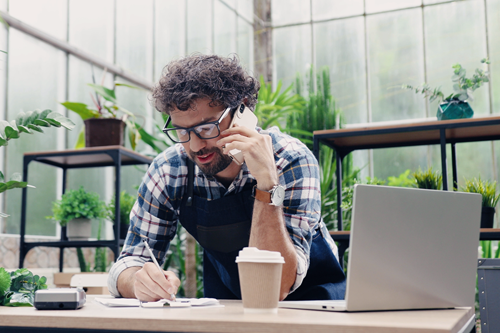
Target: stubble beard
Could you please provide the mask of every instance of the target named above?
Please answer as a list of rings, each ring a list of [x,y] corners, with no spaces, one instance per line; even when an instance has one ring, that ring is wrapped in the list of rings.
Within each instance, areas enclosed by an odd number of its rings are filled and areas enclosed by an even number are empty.
[[[197,164],[200,169],[205,175],[209,177],[213,177],[220,172],[224,170],[232,163],[232,159],[229,156],[222,153],[222,150],[216,147],[209,149],[204,149],[195,153],[191,151],[189,153],[191,159]],[[210,163],[206,164],[198,164],[196,156],[211,154],[209,153],[216,153],[213,159]]]

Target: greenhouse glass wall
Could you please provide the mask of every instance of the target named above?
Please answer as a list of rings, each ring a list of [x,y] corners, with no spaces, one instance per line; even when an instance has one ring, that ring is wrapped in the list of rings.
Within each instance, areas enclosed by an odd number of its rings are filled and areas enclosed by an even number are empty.
[[[305,82],[312,73],[327,69],[331,79],[331,91],[337,108],[341,110],[347,127],[366,123],[403,121],[434,117],[438,107],[437,102],[430,103],[420,95],[400,88],[403,84],[441,86],[445,93],[452,90],[452,66],[458,62],[471,74],[475,68],[489,69],[491,82],[476,91],[471,105],[477,116],[499,113],[500,107],[500,0],[439,1],[435,0],[174,0],[0,0],[0,10],[23,23],[106,62],[118,66],[151,85],[158,79],[163,67],[171,60],[196,52],[226,56],[236,53],[248,70],[268,81],[276,88],[281,80],[284,88],[295,83],[298,76]],[[97,82],[112,87],[114,81],[136,84],[126,78],[113,73],[15,28],[2,26],[0,32],[0,56],[0,119],[11,120],[21,111],[50,109],[69,116],[77,125],[74,130],[48,129],[42,134],[10,141],[7,147],[0,148],[0,166],[6,177],[15,172],[22,172],[22,157],[25,152],[70,149],[75,145],[82,123],[78,116],[66,110],[60,103],[65,100],[93,104],[88,83]],[[437,145],[353,152],[353,165],[361,170],[361,178],[398,176],[406,170],[431,167],[440,170],[440,152]],[[58,237],[59,226],[44,217],[51,214],[51,203],[61,195],[62,173],[51,166],[31,164],[29,183],[37,187],[29,190],[29,201],[27,233],[36,236]],[[457,145],[459,179],[477,177],[498,180],[499,145],[493,141]],[[107,202],[113,195],[114,172],[111,168],[68,171],[67,188],[76,188],[84,184],[86,189],[98,192]],[[146,129],[154,133],[156,124],[161,124],[161,117],[150,105],[147,90],[117,87],[117,99],[121,105],[139,115]],[[11,190],[0,195],[0,210],[11,216],[1,219],[0,232],[4,234],[19,234],[21,203],[21,190]],[[145,167],[125,167],[121,188],[133,195],[142,178]],[[485,68],[479,60],[489,57],[491,64]],[[143,143],[136,150],[151,153]],[[112,237],[110,222],[106,237]]]

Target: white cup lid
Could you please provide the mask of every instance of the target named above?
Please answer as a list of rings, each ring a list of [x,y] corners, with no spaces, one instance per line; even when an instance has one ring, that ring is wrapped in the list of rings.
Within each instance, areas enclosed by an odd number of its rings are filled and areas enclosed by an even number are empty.
[[[254,247],[246,247],[239,251],[239,255],[236,259],[236,263],[243,262],[248,262],[269,263],[285,263],[284,258],[282,257],[280,252],[263,250],[260,250]]]

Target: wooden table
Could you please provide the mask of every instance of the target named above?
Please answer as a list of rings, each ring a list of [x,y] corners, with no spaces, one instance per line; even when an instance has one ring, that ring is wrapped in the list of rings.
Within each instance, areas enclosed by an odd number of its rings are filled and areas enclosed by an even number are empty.
[[[81,310],[64,310],[40,311],[33,308],[18,308],[0,307],[0,333],[13,333],[36,332],[38,328],[44,328],[43,332],[75,332],[75,329],[83,329],[76,332],[112,332],[109,330],[160,332],[284,332],[288,333],[327,332],[357,333],[362,332],[385,333],[407,332],[418,333],[454,332],[466,333],[471,331],[475,324],[473,308],[442,310],[396,311],[349,313],[339,313],[307,310],[279,309],[277,314],[244,314],[241,301],[221,301],[224,307],[181,309],[108,308],[93,301],[94,296],[87,296],[87,303]]]

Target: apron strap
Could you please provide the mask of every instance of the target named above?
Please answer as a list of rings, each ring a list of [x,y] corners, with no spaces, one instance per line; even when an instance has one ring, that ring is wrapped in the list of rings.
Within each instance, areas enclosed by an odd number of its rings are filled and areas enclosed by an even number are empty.
[[[186,206],[191,206],[192,204],[193,191],[194,181],[194,163],[191,159],[187,158],[188,174],[188,180],[187,193],[188,197],[186,202]]]

